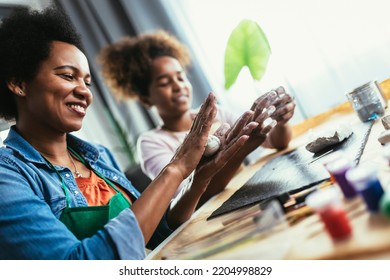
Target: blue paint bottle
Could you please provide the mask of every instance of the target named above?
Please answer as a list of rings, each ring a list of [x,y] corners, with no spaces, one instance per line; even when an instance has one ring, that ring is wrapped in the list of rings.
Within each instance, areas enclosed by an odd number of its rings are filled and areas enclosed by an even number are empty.
[[[370,212],[379,212],[380,203],[379,203],[384,193],[382,186],[377,176],[377,170],[370,166],[360,166],[349,170],[346,174],[347,179],[361,195],[366,204],[367,208]]]

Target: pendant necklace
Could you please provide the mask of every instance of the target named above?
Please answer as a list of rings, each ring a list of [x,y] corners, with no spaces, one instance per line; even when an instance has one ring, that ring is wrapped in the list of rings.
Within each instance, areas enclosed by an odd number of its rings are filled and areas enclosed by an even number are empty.
[[[68,150],[68,154],[71,161],[74,167],[74,172],[73,172],[75,176],[75,178],[81,178],[82,176],[82,174],[78,171],[72,156]]]

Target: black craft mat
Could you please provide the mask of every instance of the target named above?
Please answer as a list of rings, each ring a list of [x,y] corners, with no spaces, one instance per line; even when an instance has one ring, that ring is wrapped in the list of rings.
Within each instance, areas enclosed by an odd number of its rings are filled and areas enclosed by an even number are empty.
[[[353,159],[356,166],[362,154],[372,127],[373,122],[355,124],[352,128],[353,134],[347,139],[339,143],[314,154],[306,150],[304,146],[280,155],[270,160],[259,170],[239,189],[226,201],[207,218],[210,219],[226,213],[270,199],[277,197],[285,193],[289,192],[302,190],[326,180],[329,179],[329,174],[324,167],[322,161],[326,156],[313,162],[313,160],[332,149],[335,151],[342,150],[349,158]]]

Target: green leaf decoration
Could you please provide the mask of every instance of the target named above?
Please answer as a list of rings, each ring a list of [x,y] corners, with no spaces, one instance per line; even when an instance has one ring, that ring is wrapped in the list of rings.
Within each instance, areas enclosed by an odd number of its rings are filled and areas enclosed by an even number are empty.
[[[224,70],[225,80],[225,89],[228,90],[235,82],[243,67],[247,66],[249,68],[252,78],[259,81],[265,73],[271,51],[266,35],[258,24],[251,20],[246,19],[241,21],[238,25],[232,32],[228,40],[228,41],[225,53]]]

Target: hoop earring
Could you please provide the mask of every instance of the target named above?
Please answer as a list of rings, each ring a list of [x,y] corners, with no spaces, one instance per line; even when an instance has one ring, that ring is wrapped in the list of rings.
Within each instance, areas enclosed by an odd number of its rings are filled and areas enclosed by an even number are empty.
[[[22,96],[23,95],[23,91],[21,90],[19,90],[18,93],[18,95]]]

